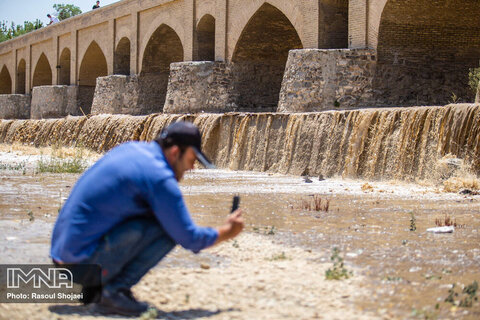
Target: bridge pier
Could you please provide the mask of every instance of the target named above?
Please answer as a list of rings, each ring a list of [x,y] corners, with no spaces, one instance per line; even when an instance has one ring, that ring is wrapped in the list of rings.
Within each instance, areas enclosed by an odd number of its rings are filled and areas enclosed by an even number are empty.
[[[54,85],[56,86],[38,86],[33,88],[32,92],[30,117],[33,119],[58,118],[64,117],[68,115],[81,115],[78,104],[78,98],[79,88],[76,86]]]
[[[228,63],[219,62],[202,61],[198,62],[190,62],[172,63],[170,69],[170,74],[168,87],[164,110],[165,113],[200,113],[202,112],[215,113],[237,111],[238,107],[235,101],[235,94],[233,86],[233,76],[231,67]]]
[[[376,65],[376,57],[375,50],[361,49],[354,50],[346,49],[304,49],[291,51],[285,71],[274,69],[270,66],[259,67],[254,63],[232,63],[204,61],[171,63],[166,98],[154,99],[155,89],[149,90],[140,76],[110,76],[98,78],[92,110],[92,114],[104,113],[142,115],[154,112],[175,113],[189,113],[256,112],[310,112],[337,109],[347,109],[374,106],[373,83]],[[283,78],[281,89],[277,89],[274,79],[274,70]],[[245,101],[246,96],[254,94],[256,90],[262,94],[255,100]],[[278,103],[272,104],[274,94],[280,98]],[[262,81],[247,80],[253,77],[262,77]],[[148,81],[150,86],[155,85],[160,87],[156,81]],[[265,85],[259,88],[259,83]]]
[[[97,78],[97,83],[91,111],[92,114],[122,114],[139,115],[148,114],[148,110],[144,110],[143,105],[139,103],[140,88],[138,76],[113,75],[104,77]]]
[[[375,50],[361,49],[356,50],[346,49],[332,49],[328,50],[316,49],[306,49],[304,50],[292,50],[289,55],[283,79],[278,108],[278,112],[311,112],[336,109],[346,109],[375,106],[374,101],[373,83],[376,65],[376,57]]]
[[[29,95],[19,94],[0,94],[0,119],[26,119],[30,118],[30,106],[31,98]]]

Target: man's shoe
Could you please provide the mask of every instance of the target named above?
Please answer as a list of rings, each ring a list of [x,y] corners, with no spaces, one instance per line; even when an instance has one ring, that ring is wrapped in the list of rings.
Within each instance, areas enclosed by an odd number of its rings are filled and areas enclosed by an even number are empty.
[[[93,303],[96,303],[100,301],[102,292],[102,287],[100,286],[96,286],[94,287],[83,287],[82,290],[82,294],[83,298],[80,301],[85,305]]]
[[[147,311],[149,307],[147,303],[137,301],[133,296],[129,289],[120,289],[116,291],[110,291],[103,289],[101,298],[100,302],[95,305],[94,311],[98,312],[102,314],[116,314],[126,316],[140,316],[143,312]]]

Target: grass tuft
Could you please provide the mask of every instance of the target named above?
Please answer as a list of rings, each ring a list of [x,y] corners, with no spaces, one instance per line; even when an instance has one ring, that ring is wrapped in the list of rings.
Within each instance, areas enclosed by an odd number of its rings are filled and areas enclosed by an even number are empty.
[[[330,268],[325,272],[325,276],[326,280],[337,280],[346,279],[350,278],[353,274],[352,272],[347,270],[344,266],[343,259],[339,254],[340,252],[338,248],[333,248],[333,252],[331,257],[330,259],[333,263],[333,268]]]
[[[63,158],[63,153],[61,149],[53,148],[52,150],[52,154],[49,159],[45,159],[41,157],[37,164],[37,173],[81,173],[87,169],[88,164],[83,155],[84,153],[82,148],[76,148],[74,157]]]
[[[289,260],[289,259],[285,254],[285,252],[281,252],[280,254],[276,254],[271,257],[272,258],[267,259],[267,260],[272,261],[276,261]]]
[[[303,210],[310,211],[314,211],[321,212],[319,211],[328,212],[329,210],[330,200],[328,199],[323,199],[318,195],[314,195],[308,200],[302,200],[302,201],[298,209]],[[290,206],[293,210],[294,207],[291,204]]]
[[[16,171],[25,170],[26,168],[26,163],[27,162],[23,161],[17,164],[10,164],[0,163],[0,170],[9,170]]]
[[[474,281],[472,284],[465,286],[461,293],[457,292],[455,289],[456,285],[453,284],[451,289],[449,289],[447,298],[443,301],[449,303],[450,303],[454,306],[462,307],[464,308],[468,308],[472,307],[474,303],[478,301],[477,293],[478,289],[478,282]]]
[[[449,215],[445,214],[444,218],[439,218],[435,219],[435,225],[438,227],[449,226],[453,226],[456,228],[464,228],[467,226],[462,224],[457,224],[457,223],[456,219],[452,219]]]

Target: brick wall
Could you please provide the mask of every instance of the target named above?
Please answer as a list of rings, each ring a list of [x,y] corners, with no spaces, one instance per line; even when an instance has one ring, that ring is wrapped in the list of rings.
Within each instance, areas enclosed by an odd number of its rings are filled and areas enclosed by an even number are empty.
[[[479,67],[480,49],[480,5],[479,1],[415,0],[390,0],[385,6],[380,24],[378,42],[378,64],[375,84],[375,88],[378,92],[378,100],[380,104],[391,105],[418,105],[447,104],[455,94],[462,101],[472,102],[475,93],[468,88],[468,68]]]
[[[12,93],[12,82],[10,74],[6,66],[2,66],[4,67],[0,70],[0,94],[8,94]]]
[[[265,5],[253,16],[239,40],[232,59],[232,65],[234,80],[234,90],[238,95],[237,104],[240,111],[272,111],[276,110],[281,83],[289,50],[302,48],[302,43],[295,29],[288,19],[276,8],[270,5]]]
[[[348,5],[348,0],[324,0],[320,1],[319,16],[319,39],[318,48],[334,49],[335,48],[348,48],[348,18],[349,12]]]

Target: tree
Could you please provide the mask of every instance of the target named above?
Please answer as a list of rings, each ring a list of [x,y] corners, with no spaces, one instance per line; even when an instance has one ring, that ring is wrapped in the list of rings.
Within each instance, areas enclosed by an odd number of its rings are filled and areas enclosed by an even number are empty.
[[[8,40],[8,29],[6,25],[6,21],[2,21],[1,23],[0,21],[0,42],[2,42]]]
[[[16,25],[13,21],[8,28],[8,21],[0,21],[0,42],[6,41],[43,27],[43,22],[37,19],[33,22],[25,21],[23,25]],[[54,4],[53,7],[57,12],[58,19],[63,20],[68,18],[82,13],[81,9],[75,5],[69,4]]]
[[[7,21],[0,22],[0,42],[6,41],[43,27],[43,23],[38,19],[33,22],[25,21],[23,26],[21,25],[16,25],[12,22],[10,27],[7,27]]]
[[[72,4],[54,4],[53,7],[56,10],[58,19],[63,20],[74,16],[82,13],[81,9],[78,7]]]

